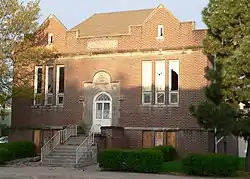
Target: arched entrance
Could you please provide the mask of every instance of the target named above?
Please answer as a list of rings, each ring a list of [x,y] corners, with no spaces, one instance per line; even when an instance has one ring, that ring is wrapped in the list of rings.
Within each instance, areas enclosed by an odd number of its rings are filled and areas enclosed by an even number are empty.
[[[112,98],[109,94],[105,92],[101,92],[96,95],[93,100],[93,125],[97,126],[95,128],[96,133],[97,132],[101,132],[100,131],[100,126],[111,126],[112,122]],[[99,127],[97,127],[98,125]]]

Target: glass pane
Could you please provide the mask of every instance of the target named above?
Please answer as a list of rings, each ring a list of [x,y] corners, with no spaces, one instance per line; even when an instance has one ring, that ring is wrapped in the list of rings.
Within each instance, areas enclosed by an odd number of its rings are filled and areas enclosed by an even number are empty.
[[[53,96],[48,96],[47,99],[47,104],[51,105],[53,102]],[[59,101],[60,103],[60,99],[59,97]]]
[[[110,119],[110,103],[104,103],[104,108],[103,115],[103,119]]]
[[[109,95],[108,97],[106,94],[102,94],[98,96],[96,100],[97,101],[110,101]]]
[[[178,93],[171,93],[170,98],[170,100],[171,104],[175,104],[178,103]]]
[[[148,93],[144,93],[143,95],[144,101],[143,99],[144,103],[150,104],[151,102],[151,92],[146,92]]]
[[[178,90],[179,86],[178,79],[178,73],[173,70],[171,70],[171,90]]]
[[[97,103],[96,106],[96,119],[102,119],[102,103]]]
[[[110,110],[110,103],[104,103],[104,110]]]
[[[97,103],[97,110],[102,110],[102,103]]]
[[[59,104],[63,104],[64,102],[64,97],[63,96],[59,96],[59,100],[58,98]]]
[[[59,70],[59,93],[64,93],[64,67],[60,67]]]
[[[49,67],[48,70],[48,93],[53,93],[53,67]]]
[[[42,68],[38,68],[37,74],[38,72],[37,77],[37,93],[42,93]]]
[[[165,102],[165,93],[163,92],[161,93],[157,93],[157,103],[164,104]]]

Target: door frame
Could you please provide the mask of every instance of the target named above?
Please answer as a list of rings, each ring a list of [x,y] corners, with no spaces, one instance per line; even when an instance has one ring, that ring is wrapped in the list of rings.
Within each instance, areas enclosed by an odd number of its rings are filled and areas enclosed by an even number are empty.
[[[111,126],[112,124],[112,98],[110,94],[106,92],[100,92],[96,94],[93,99],[93,103],[92,118],[92,126],[96,125],[96,104],[99,102],[97,101],[96,100],[101,94],[103,94],[109,97],[110,101],[106,101],[110,104],[110,114]],[[102,102],[105,103],[105,101]],[[100,102],[102,101],[98,101]]]

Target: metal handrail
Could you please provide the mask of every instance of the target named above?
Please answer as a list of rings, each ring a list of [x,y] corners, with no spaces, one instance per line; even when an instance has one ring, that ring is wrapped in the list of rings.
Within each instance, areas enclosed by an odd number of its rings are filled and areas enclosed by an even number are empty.
[[[101,126],[100,124],[96,124],[92,126],[87,137],[76,149],[76,163],[77,165],[79,161],[82,157],[84,153],[84,152],[88,151],[89,147],[91,147],[95,142],[95,131],[94,131],[96,126],[99,126],[97,127]],[[84,145],[85,143],[85,147],[83,147]],[[83,150],[80,150],[81,149]],[[79,155],[80,154],[82,155]]]
[[[77,133],[77,126],[69,125],[65,128],[66,129],[60,130],[53,136],[52,136],[50,140],[45,143],[41,149],[41,162],[42,162],[44,157],[49,154],[61,143],[65,142],[70,137],[75,135],[76,137]]]

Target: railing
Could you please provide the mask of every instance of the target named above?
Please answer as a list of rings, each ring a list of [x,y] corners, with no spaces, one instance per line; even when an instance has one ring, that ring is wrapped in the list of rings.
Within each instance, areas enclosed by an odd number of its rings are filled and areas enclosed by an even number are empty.
[[[65,142],[68,138],[72,136],[76,136],[77,134],[77,125],[69,125],[64,129],[59,131],[46,143],[44,145],[41,149],[41,162],[43,161],[44,157],[48,155],[61,143]]]
[[[60,131],[61,133],[61,143],[63,143],[68,140],[71,136],[77,136],[77,125],[70,125],[64,129]]]
[[[97,124],[92,126],[86,139],[77,147],[76,152],[76,163],[77,165],[80,159],[81,159],[85,152],[87,152],[94,143],[95,145],[95,129],[96,127],[100,127],[102,125]]]

